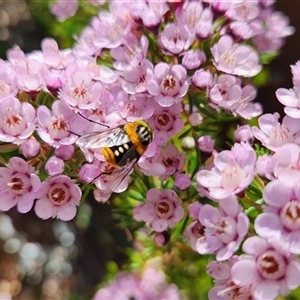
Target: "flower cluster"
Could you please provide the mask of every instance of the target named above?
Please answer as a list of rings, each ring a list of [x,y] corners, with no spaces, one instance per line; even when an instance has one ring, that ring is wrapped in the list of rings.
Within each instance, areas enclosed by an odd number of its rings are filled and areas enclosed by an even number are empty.
[[[177,300],[184,299],[180,293],[176,285],[172,284],[168,285],[165,281],[165,277],[164,273],[160,270],[156,268],[152,267],[147,267],[144,271],[141,276],[136,273],[120,273],[116,279],[112,282],[103,287],[97,291],[92,300],[125,299],[139,299],[152,300],[156,299]]]
[[[91,21],[78,38],[74,48],[61,50],[54,39],[47,38],[42,41],[40,50],[26,54],[17,46],[7,52],[7,61],[0,60],[0,145],[9,149],[21,148],[19,157],[11,157],[0,170],[0,210],[6,211],[15,206],[23,214],[34,208],[38,217],[45,219],[55,217],[66,221],[74,218],[82,197],[81,187],[88,189],[93,186],[95,199],[100,202],[106,202],[113,192],[121,193],[127,190],[131,176],[138,187],[133,198],[140,201],[133,209],[133,218],[151,228],[156,244],[162,246],[169,242],[173,228],[186,216],[184,226],[190,218],[185,235],[192,249],[201,254],[214,254],[217,260],[208,266],[207,271],[215,280],[215,286],[209,293],[210,299],[238,299],[236,295],[258,300],[273,299],[300,286],[300,230],[299,225],[300,187],[300,131],[299,118],[300,62],[292,67],[294,89],[278,89],[275,96],[284,104],[286,114],[280,123],[278,114],[262,114],[262,106],[254,102],[257,92],[253,79],[263,68],[262,57],[276,53],[293,30],[285,16],[275,10],[271,0],[204,1],[123,1],[111,0]],[[177,291],[152,280],[153,286],[149,286],[146,279],[126,274],[119,277],[114,285],[99,290],[94,299],[138,297],[142,292],[144,299],[178,299]],[[56,1],[51,4],[51,11],[61,21],[75,14],[78,7],[78,1]],[[231,130],[225,125],[232,121],[243,124],[258,116],[258,126],[243,125]],[[100,6],[106,1],[89,1]],[[246,277],[242,272],[245,268],[250,270]]]

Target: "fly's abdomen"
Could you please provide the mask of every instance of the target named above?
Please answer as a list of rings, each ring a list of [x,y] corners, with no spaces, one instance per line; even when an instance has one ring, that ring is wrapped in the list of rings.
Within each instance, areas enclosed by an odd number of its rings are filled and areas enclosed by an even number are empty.
[[[112,165],[119,166],[121,167],[126,165],[132,161],[132,160],[140,158],[139,157],[139,155],[133,146],[134,145],[130,142],[122,145],[109,147],[105,147],[102,151],[106,161]]]

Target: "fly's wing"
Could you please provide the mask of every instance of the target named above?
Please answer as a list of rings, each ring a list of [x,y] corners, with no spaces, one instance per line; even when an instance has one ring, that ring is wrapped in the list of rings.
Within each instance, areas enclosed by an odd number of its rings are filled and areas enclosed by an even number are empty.
[[[105,173],[101,174],[97,180],[96,179],[95,184],[99,189],[104,190],[108,190],[114,192],[121,192],[127,189],[128,184],[123,185],[122,183],[126,177],[130,174],[136,164],[138,160],[138,158],[136,158],[122,168],[118,168],[114,169],[111,173]]]
[[[101,132],[96,132],[87,134],[82,136],[77,139],[76,143],[80,148],[91,149],[97,149],[105,147],[110,147],[122,145],[126,143],[130,142],[128,135],[124,133],[124,126],[119,126],[119,127],[111,129]]]

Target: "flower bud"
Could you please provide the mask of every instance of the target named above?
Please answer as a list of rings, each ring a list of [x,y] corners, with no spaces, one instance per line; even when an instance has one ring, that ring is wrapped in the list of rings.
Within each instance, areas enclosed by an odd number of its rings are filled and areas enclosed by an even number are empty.
[[[182,190],[186,190],[187,189],[191,186],[192,182],[190,178],[190,177],[185,174],[177,174],[175,178],[175,185],[178,189]]]
[[[87,163],[82,166],[78,174],[80,179],[84,182],[89,183],[90,183],[97,178],[100,174],[100,170],[98,166],[94,164],[89,164]]]
[[[53,176],[58,175],[62,173],[64,169],[64,161],[61,159],[55,156],[53,156],[46,162],[45,167],[45,169],[49,176]]]
[[[204,152],[211,153],[214,149],[214,141],[210,135],[206,135],[199,137],[199,138],[197,142],[199,149]]]
[[[212,74],[208,71],[203,70],[199,69],[201,70],[196,71],[192,77],[192,83],[198,87],[201,88],[205,88],[209,87],[212,83],[213,79]]]
[[[204,53],[204,52],[197,50],[196,51],[190,50],[185,53],[182,60],[182,64],[186,69],[190,70],[194,70],[196,69],[206,61],[206,57]]]
[[[55,155],[60,158],[64,160],[68,160],[71,159],[74,153],[74,149],[73,145],[61,145],[60,147],[55,149]]]
[[[164,232],[159,232],[155,233],[154,237],[154,241],[157,246],[161,247],[166,245],[170,240],[170,234],[166,231],[162,231]]]
[[[183,138],[181,144],[183,149],[185,150],[194,149],[195,147],[195,141],[193,137],[187,136]]]
[[[244,126],[239,126],[235,131],[234,133],[235,139],[238,142],[248,142],[252,143],[254,137],[253,136],[252,130],[250,126],[248,125],[242,125]]]
[[[21,153],[28,159],[32,158],[36,156],[40,153],[40,143],[34,139],[28,139],[23,143],[21,144],[20,149]]]
[[[195,127],[196,126],[200,125],[202,123],[203,119],[202,115],[198,112],[192,112],[189,116],[189,121],[191,125]]]

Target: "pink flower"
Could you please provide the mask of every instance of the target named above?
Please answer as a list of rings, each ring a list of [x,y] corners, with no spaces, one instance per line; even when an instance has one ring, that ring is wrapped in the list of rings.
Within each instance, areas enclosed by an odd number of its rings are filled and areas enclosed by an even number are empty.
[[[92,299],[93,300],[101,300],[116,299],[120,300],[137,299],[149,300],[153,299],[176,300],[184,299],[180,294],[178,289],[176,285],[172,284],[168,285],[165,281],[165,274],[160,270],[151,266],[144,269],[142,276],[136,273],[119,273],[114,281],[99,289]]]
[[[207,274],[213,278],[215,286],[209,291],[208,295],[208,299],[211,300],[255,300],[251,296],[251,285],[243,285],[243,286],[236,284],[232,281],[231,270],[233,264],[237,261],[237,257],[234,257],[228,261],[221,262],[215,261],[211,261],[207,266]]]
[[[46,181],[42,182],[42,185],[38,192],[36,196],[38,199],[35,205],[35,211],[38,216],[42,219],[48,219],[52,217],[56,217],[64,221],[68,221],[74,218],[76,214],[76,206],[78,206],[82,195],[81,191],[78,185],[66,175],[56,175],[58,176],[49,177]]]
[[[203,6],[201,2],[188,2],[190,1],[184,3],[184,5],[176,10],[176,14],[177,20],[180,26],[183,26],[187,28],[192,36],[196,36],[199,38],[207,38],[211,35],[212,31],[212,26],[213,16],[212,11],[208,8],[203,9]]]
[[[69,18],[70,17],[74,16],[78,8],[78,1],[76,0],[67,0],[69,1],[61,0],[55,0],[55,2],[52,2],[50,6],[50,9],[51,13],[55,15],[60,22],[62,22]]]
[[[235,143],[231,150],[225,150],[217,154],[214,160],[214,165],[211,170],[202,170],[198,172],[197,179],[198,184],[206,189],[209,196],[213,199],[221,200],[245,190],[253,180],[255,173],[254,167],[256,159],[256,154],[252,147],[246,143]]]
[[[57,147],[63,145],[69,145],[75,143],[78,137],[71,132],[82,133],[88,122],[83,118],[76,114],[71,109],[65,102],[58,100],[53,103],[51,112],[46,106],[40,106],[37,111],[37,116],[39,124],[38,128],[38,132],[41,138],[47,143],[52,146]]]
[[[227,75],[222,75],[217,78],[216,83],[211,85],[209,93],[209,97],[212,102],[213,107],[217,105],[231,112],[235,115],[239,115],[246,119],[250,119],[259,115],[262,113],[262,107],[260,104],[251,102],[256,96],[256,90],[254,86],[248,85],[241,87],[241,80],[235,76]]]
[[[280,295],[285,295],[299,286],[300,282],[300,262],[297,256],[291,254],[282,247],[276,243],[271,243],[260,237],[254,236],[249,238],[244,242],[243,247],[244,254],[240,256],[238,261],[233,264],[231,271],[232,281],[237,285],[245,287],[251,286],[251,294],[254,299],[259,300],[271,300],[276,298]]]
[[[175,24],[167,24],[163,31],[159,34],[158,39],[158,43],[162,49],[161,49],[164,54],[169,55],[177,55],[181,53],[183,53],[189,49],[195,38],[195,36],[190,33],[187,29],[186,27],[177,25]]]
[[[299,95],[300,89],[300,84],[299,87],[295,87],[291,89],[280,88],[276,90],[276,96],[280,103],[281,103],[285,106],[284,108],[284,112],[289,116],[292,118],[299,119],[300,117],[300,99]]]
[[[154,70],[147,69],[146,84],[147,89],[150,94],[154,96],[154,100],[158,102],[162,107],[169,107],[175,103],[180,103],[187,92],[189,85],[187,79],[187,72],[185,68],[180,65],[170,65],[166,63],[158,63],[154,68]]]
[[[259,215],[255,220],[255,230],[262,237],[279,241],[288,247],[289,251],[296,254],[300,254],[300,229],[298,211],[300,204],[300,190],[299,181],[293,186],[287,186],[279,180],[273,180],[267,184],[263,192],[263,197],[266,204],[264,208],[264,212]]]
[[[169,107],[163,107],[155,103],[153,104],[155,111],[151,118],[147,120],[148,124],[152,129],[154,133],[154,142],[160,146],[166,143],[170,137],[174,136],[174,135],[182,130],[184,126],[184,123],[180,116],[181,110],[181,104],[175,104]]]
[[[0,101],[8,96],[14,96],[18,93],[17,86],[17,78],[14,70],[10,67],[9,67],[8,63],[0,59]]]
[[[147,202],[138,206],[134,208],[134,216],[137,220],[146,222],[150,222],[151,226],[154,231],[161,232],[169,228],[174,227],[176,223],[180,221],[183,217],[184,213],[183,207],[181,205],[181,201],[173,190],[161,190],[153,188],[147,192]]]
[[[70,105],[70,107],[82,110],[87,109],[91,109],[96,107],[96,103],[98,103],[102,94],[103,88],[101,83],[93,81],[91,76],[89,72],[82,70],[77,70],[72,77],[66,79],[63,83],[59,93],[60,98]]]
[[[259,128],[255,126],[252,127],[252,131],[255,138],[259,140],[264,146],[273,151],[277,151],[279,147],[286,143],[291,143],[293,142],[299,144],[300,142],[299,134],[300,132],[300,123],[296,120],[288,116],[285,116],[282,121],[281,125],[278,120],[280,116],[279,116],[278,112],[274,114],[265,114],[261,116],[258,120]]]
[[[21,102],[16,98],[11,96],[7,96],[0,104],[0,140],[6,142],[11,142],[16,144],[20,144],[27,140],[31,136],[35,129],[35,110],[32,105],[26,102]]]
[[[296,87],[300,88],[300,61],[298,61],[293,65],[291,65],[291,71],[293,76],[292,80],[293,78],[293,85]]]
[[[110,53],[115,60],[113,64],[116,70],[124,71],[129,68],[136,67],[141,61],[145,60],[149,44],[148,38],[144,35],[138,40],[134,35],[130,34],[125,37],[125,41],[124,45],[111,49]]]
[[[32,208],[35,197],[36,199],[36,194],[39,189],[41,185],[40,179],[35,173],[34,168],[29,165],[22,159],[18,157],[12,157],[6,167],[0,167],[0,210],[7,211],[17,204],[18,212],[24,213],[28,212]]]
[[[211,49],[214,59],[214,63],[217,69],[226,73],[230,74],[234,74],[240,76],[248,77],[252,77],[256,75],[260,72],[262,67],[259,64],[259,57],[256,51],[253,50],[253,48],[247,45],[242,45],[234,44],[232,37],[228,35],[223,35],[220,39]]]
[[[241,243],[247,234],[249,227],[249,219],[243,212],[242,207],[238,205],[237,197],[232,196],[219,202],[220,208],[219,210],[212,206],[207,204],[202,207],[199,213],[199,221],[204,227],[204,235],[197,240],[196,245],[196,251],[202,254],[216,254],[216,259],[219,261],[223,261],[228,259],[238,250]]]
[[[164,15],[168,12],[169,8],[168,4],[164,1],[147,1],[144,0],[140,1],[134,1],[130,8],[130,12],[133,19],[138,22],[142,22],[144,26],[154,29],[158,27],[159,25],[163,20]],[[118,5],[117,2],[116,5]]]
[[[45,87],[45,82],[42,76],[43,69],[46,67],[33,55],[30,57],[26,57],[25,53],[18,47],[16,46],[12,49],[8,50],[7,55],[8,59],[16,73],[17,76],[18,86],[19,89],[30,93],[34,96],[41,90]]]

